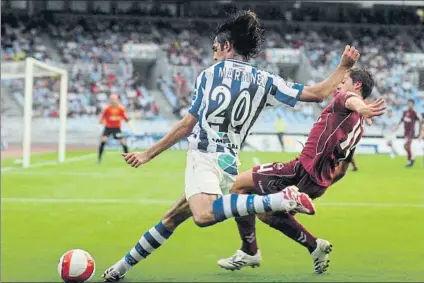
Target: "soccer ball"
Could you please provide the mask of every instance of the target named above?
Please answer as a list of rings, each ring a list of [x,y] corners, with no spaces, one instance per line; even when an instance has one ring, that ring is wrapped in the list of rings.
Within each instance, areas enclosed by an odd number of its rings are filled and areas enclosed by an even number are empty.
[[[58,271],[59,275],[64,282],[76,282],[80,283],[85,282],[91,279],[95,272],[95,264],[94,260],[89,253],[83,250],[79,249],[75,249],[68,251],[64,254],[61,257],[58,264]]]

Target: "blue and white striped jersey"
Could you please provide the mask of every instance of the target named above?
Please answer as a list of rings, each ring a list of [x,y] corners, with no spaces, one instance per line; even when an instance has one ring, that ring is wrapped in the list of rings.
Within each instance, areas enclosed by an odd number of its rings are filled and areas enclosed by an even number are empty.
[[[304,86],[300,84],[286,82],[280,77],[265,71],[257,69],[253,66],[243,61],[228,59],[218,63],[203,71],[197,78],[191,107],[188,112],[197,118],[198,122],[189,138],[190,148],[206,152],[222,152],[228,153],[236,157],[242,144],[262,110],[267,107],[284,104],[294,107],[299,98]]]
[[[395,117],[391,116],[393,117],[386,117],[386,120],[382,122],[382,134],[392,134],[394,130],[397,126],[399,122],[399,119],[395,119]]]

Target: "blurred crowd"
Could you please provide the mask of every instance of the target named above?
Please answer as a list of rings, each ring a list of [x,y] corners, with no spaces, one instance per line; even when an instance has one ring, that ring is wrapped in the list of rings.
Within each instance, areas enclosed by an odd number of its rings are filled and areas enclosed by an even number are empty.
[[[75,117],[86,115],[98,115],[107,103],[109,94],[119,94],[122,104],[127,107],[133,118],[141,118],[152,119],[159,116],[159,109],[153,97],[144,86],[143,78],[134,71],[132,61],[125,57],[122,51],[122,44],[128,42],[139,42],[141,38],[154,41],[155,35],[153,30],[143,35],[142,30],[146,31],[146,26],[140,25],[126,26],[126,33],[123,33],[123,25],[117,25],[112,21],[80,21],[76,23],[49,22],[39,18],[37,22],[21,16],[20,20],[8,21],[9,24],[2,27],[2,60],[7,61],[13,60],[18,61],[30,56],[53,65],[58,63],[51,62],[49,53],[53,52],[43,44],[43,36],[51,39],[51,48],[55,48],[61,60],[60,64],[68,69],[69,73],[68,100],[68,116]],[[57,116],[59,101],[59,78],[54,78],[35,79],[34,92],[34,114],[38,117],[53,117]],[[12,81],[11,85],[14,92],[23,95],[23,81]]]
[[[21,60],[27,56],[32,56],[43,61],[51,60],[51,47],[56,50],[63,64],[69,67],[70,81],[68,95],[70,116],[97,115],[107,102],[108,96],[113,93],[119,94],[122,102],[137,118],[156,118],[160,113],[154,98],[145,87],[145,79],[136,72],[132,62],[122,50],[122,45],[128,43],[156,43],[167,56],[168,71],[162,74],[157,83],[158,88],[174,97],[171,103],[177,116],[183,115],[189,108],[194,79],[201,70],[212,64],[211,38],[208,27],[198,23],[181,26],[164,23],[155,24],[141,20],[116,21],[116,20],[91,19],[64,22],[44,19],[40,18],[7,20],[7,25],[2,25],[1,60]],[[405,59],[405,52],[424,52],[424,30],[398,32],[386,27],[362,27],[347,30],[336,25],[308,28],[303,26],[287,24],[273,29],[267,29],[264,48],[281,48],[302,49],[315,73],[324,76],[338,65],[340,53],[347,42],[351,43],[361,51],[360,66],[370,69],[376,79],[376,93],[381,94],[392,108],[401,109],[410,98],[420,102],[424,101],[423,93],[417,89],[417,75]],[[41,116],[56,116],[58,101],[58,80],[51,79],[36,80],[34,91],[36,113]],[[280,73],[280,66],[267,62],[263,52],[253,63],[274,73]],[[297,111],[313,117],[313,109],[301,107]],[[51,39],[52,46],[46,46],[46,37]],[[133,4],[133,11],[137,10],[137,4]]]
[[[355,46],[360,50],[362,55],[360,60],[359,67],[369,69],[374,76],[376,87],[374,94],[383,96],[390,107],[399,111],[404,108],[408,99],[414,99],[419,108],[424,107],[424,92],[418,90],[418,74],[404,57],[406,52],[419,53],[424,52],[424,33],[422,29],[409,33],[393,31],[385,27],[381,28],[364,28],[352,29],[346,32],[346,29],[336,26],[307,29],[296,26],[267,30],[264,48],[281,48],[302,49],[314,71],[322,79],[327,75],[339,64],[340,54],[347,42]],[[179,81],[194,80],[190,72],[181,78],[181,70],[170,83],[181,102],[180,106],[184,104],[190,94],[191,88],[185,88],[182,95]],[[262,53],[253,63],[258,66],[274,73],[280,73],[279,67],[266,61]],[[211,62],[205,58],[211,58],[211,50],[205,57],[203,67],[207,67]],[[204,41],[211,43],[210,39],[205,37]],[[196,37],[193,30],[189,35]],[[307,109],[306,113],[314,114]],[[321,105],[325,106],[328,100]],[[306,83],[312,84],[314,80]]]
[[[19,19],[12,15],[2,14],[1,35],[1,61],[18,61],[22,60],[28,56],[30,56],[42,61],[51,61],[47,47],[44,43],[42,36],[42,31],[45,26],[40,24],[38,16],[32,19],[26,16],[21,16]]]

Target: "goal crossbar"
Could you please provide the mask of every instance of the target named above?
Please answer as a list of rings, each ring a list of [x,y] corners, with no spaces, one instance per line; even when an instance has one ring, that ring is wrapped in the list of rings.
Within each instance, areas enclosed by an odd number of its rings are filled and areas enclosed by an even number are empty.
[[[2,62],[1,67],[1,80],[18,79],[24,79],[25,77],[26,59],[25,61],[13,62]],[[54,76],[55,75],[60,74],[60,75],[66,72],[64,69],[56,67],[40,62],[33,58],[28,57],[28,60],[32,62],[36,66],[38,66],[43,69],[37,71],[33,73],[33,77],[37,78],[42,77]]]

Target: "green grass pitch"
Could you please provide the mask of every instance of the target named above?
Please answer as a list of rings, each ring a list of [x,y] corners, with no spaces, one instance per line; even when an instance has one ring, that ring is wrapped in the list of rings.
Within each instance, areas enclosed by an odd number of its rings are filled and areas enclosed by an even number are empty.
[[[348,281],[424,281],[424,171],[420,159],[412,170],[404,168],[406,161],[402,156],[392,160],[388,156],[372,155],[358,155],[359,172],[351,172],[316,202],[318,211],[315,216],[299,216],[300,221],[316,235],[332,242],[334,246],[328,273],[321,275],[313,275],[312,260],[306,249],[263,224],[258,222],[258,235],[259,245],[264,259],[260,268],[231,272],[219,269],[216,262],[219,258],[232,255],[241,244],[234,221],[230,220],[209,228],[197,228],[191,219],[181,226],[166,244],[127,274],[126,282],[177,281]],[[104,270],[123,256],[147,229],[156,224],[172,202],[183,193],[185,153],[181,151],[168,151],[143,168],[135,169],[126,166],[117,152],[106,151],[102,165],[95,164],[95,156],[60,165],[51,165],[26,169],[15,168],[14,160],[3,160],[2,168],[8,168],[2,172],[1,235],[1,281],[58,282],[57,265],[59,257],[66,251],[73,248],[81,248],[90,252],[96,262],[96,274],[93,281],[101,281],[100,276]],[[263,162],[278,160],[289,161],[294,155],[275,153],[252,153],[242,152],[241,157],[243,169],[252,167],[252,157],[258,157]],[[33,160],[35,164],[54,157],[50,155],[34,155]],[[68,153],[70,158],[88,154],[87,152]]]

